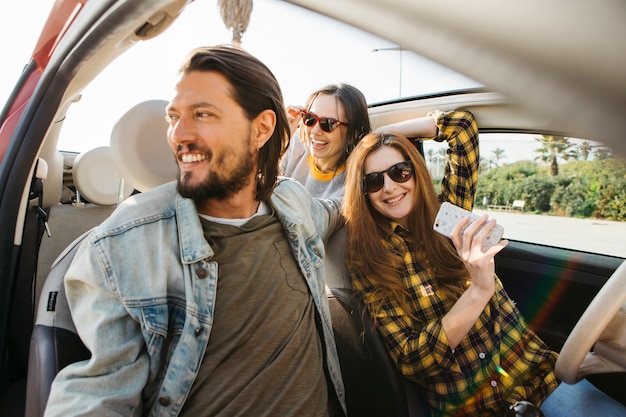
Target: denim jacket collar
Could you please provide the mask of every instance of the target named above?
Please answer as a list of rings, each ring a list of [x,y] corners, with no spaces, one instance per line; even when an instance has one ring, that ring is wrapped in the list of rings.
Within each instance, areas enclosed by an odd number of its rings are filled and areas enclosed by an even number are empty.
[[[182,197],[180,194],[176,193],[176,206],[178,229],[178,236],[180,244],[180,252],[181,260],[183,264],[189,264],[197,262],[202,259],[209,258],[214,255],[214,251],[204,238],[203,231],[198,213],[194,201],[190,199]]]

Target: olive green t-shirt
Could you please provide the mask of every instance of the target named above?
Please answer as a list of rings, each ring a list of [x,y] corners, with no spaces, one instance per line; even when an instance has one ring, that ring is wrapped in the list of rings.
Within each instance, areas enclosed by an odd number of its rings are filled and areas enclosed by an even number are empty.
[[[274,214],[254,216],[241,227],[201,219],[205,237],[216,253],[211,260],[218,264],[218,282],[213,324],[207,349],[196,380],[180,416],[273,416],[327,416],[328,391],[325,377],[323,351],[315,320],[315,305],[292,253],[282,227]]]

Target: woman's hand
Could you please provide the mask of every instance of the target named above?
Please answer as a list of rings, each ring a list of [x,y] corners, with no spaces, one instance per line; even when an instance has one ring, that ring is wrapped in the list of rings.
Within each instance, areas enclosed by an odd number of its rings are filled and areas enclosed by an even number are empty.
[[[286,109],[287,118],[290,128],[290,137],[294,137],[293,136],[302,118],[302,111],[304,108],[300,106],[296,106],[288,105]]]
[[[469,221],[469,216],[458,222],[451,234],[451,238],[472,279],[472,286],[481,291],[486,291],[491,295],[495,290],[495,283],[494,279],[495,271],[495,266],[494,257],[499,252],[508,244],[508,240],[503,240],[483,252],[482,248],[482,244],[489,232],[496,224],[495,219],[488,220],[488,215],[485,214],[474,221],[465,228]]]
[[[450,310],[442,319],[442,325],[447,337],[450,348],[455,349],[476,322],[495,291],[495,267],[494,256],[509,243],[505,239],[483,252],[482,247],[483,241],[496,223],[493,219],[488,221],[488,215],[483,215],[465,227],[469,221],[469,217],[462,219],[453,229],[451,237],[456,249],[471,277],[471,283],[469,287],[459,298]]]

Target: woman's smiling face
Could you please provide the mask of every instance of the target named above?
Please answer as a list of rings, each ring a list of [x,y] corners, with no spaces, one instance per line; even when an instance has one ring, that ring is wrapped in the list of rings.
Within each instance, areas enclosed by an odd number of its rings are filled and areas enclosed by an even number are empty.
[[[404,183],[398,183],[392,180],[387,173],[383,174],[384,182],[383,186],[380,190],[373,192],[368,192],[366,198],[368,198],[374,209],[389,219],[397,222],[408,229],[408,217],[413,208],[415,181],[414,176]],[[365,159],[363,167],[364,176],[370,173],[386,171],[390,167],[396,164],[403,162],[407,159],[400,151],[395,148],[387,146],[382,146],[371,152]]]
[[[305,126],[306,136],[306,143],[310,153],[313,157],[318,168],[324,172],[329,172],[335,169],[338,162],[345,151],[346,145],[344,136],[347,132],[347,127],[344,125],[340,125],[331,132],[326,132],[322,130],[319,123],[311,127]],[[342,122],[349,122],[346,118],[345,111],[342,105],[334,95],[320,94],[315,99],[308,110],[321,118],[332,118]]]

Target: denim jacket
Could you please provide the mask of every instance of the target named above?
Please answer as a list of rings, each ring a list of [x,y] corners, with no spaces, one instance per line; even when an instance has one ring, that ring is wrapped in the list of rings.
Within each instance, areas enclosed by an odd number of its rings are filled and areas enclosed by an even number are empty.
[[[78,333],[92,354],[91,359],[68,366],[59,373],[53,384],[45,416],[60,416],[89,414],[101,416],[176,416],[180,411],[195,379],[211,334],[217,285],[217,264],[211,260],[214,251],[205,239],[194,202],[180,196],[174,181],[127,200],[84,241],[65,277],[67,297]],[[341,224],[338,200],[315,200],[297,181],[281,178],[269,202],[285,230],[291,248],[313,297],[321,323],[327,371],[345,413],[345,396],[325,289],[324,258],[324,242]]]

